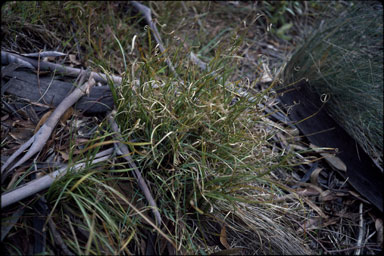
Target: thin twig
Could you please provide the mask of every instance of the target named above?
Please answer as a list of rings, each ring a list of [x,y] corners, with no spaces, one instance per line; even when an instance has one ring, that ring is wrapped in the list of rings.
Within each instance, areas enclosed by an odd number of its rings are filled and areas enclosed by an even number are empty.
[[[328,253],[329,252],[327,248],[315,237],[312,235],[310,231],[305,233],[308,234],[313,239],[324,249],[325,253]],[[304,225],[303,225],[297,221],[293,219],[290,219],[301,227],[301,229],[305,231],[306,230]]]
[[[95,81],[91,74],[90,80],[79,88],[77,88],[68,96],[61,102],[41,128],[39,129],[37,133],[33,136],[15,152],[8,159],[1,169],[2,177],[2,183],[9,173],[14,169],[22,164],[42,149],[46,143],[54,129],[56,125],[61,117],[66,111],[69,108],[79,100],[82,96],[86,94],[95,83]],[[6,171],[5,171],[8,166],[25,150],[30,146],[30,148],[22,158],[14,165]]]
[[[61,52],[53,51],[42,51],[40,52],[34,53],[22,54],[20,55],[27,57],[36,57],[40,58],[49,57],[59,57],[66,56],[66,54]]]
[[[128,162],[130,166],[133,170],[139,186],[140,188],[143,192],[151,208],[156,220],[158,226],[161,225],[161,217],[157,206],[155,201],[152,196],[150,191],[145,180],[142,176],[139,169],[138,168],[133,160],[130,155],[130,153],[126,145],[122,143],[118,142],[120,143],[115,143],[115,144],[121,152],[123,156]],[[115,123],[115,118],[116,110],[112,111],[108,118],[112,129],[115,133],[116,140],[123,141],[123,139],[120,133],[119,128],[116,122]]]
[[[364,227],[363,210],[363,203],[360,202],[359,209],[359,214],[360,218],[359,225],[359,231],[358,238],[356,246],[357,248],[355,252],[355,255],[360,255],[361,251],[361,246],[364,234]]]
[[[52,234],[53,234],[54,239],[58,246],[60,246],[65,256],[66,255],[73,255],[75,254],[71,252],[65,244],[62,238],[61,237],[60,233],[57,231],[56,226],[52,219],[53,218],[49,218],[48,223],[50,229]]]
[[[357,249],[365,248],[367,246],[355,246],[351,247],[342,249],[332,250],[328,250],[327,253],[332,254],[330,253],[335,253],[344,252]]]
[[[43,96],[41,92],[40,79],[40,62],[41,58],[40,53],[39,51],[38,58],[38,65],[36,74],[37,76],[37,80],[38,88],[42,101],[43,99],[44,104],[48,105]]]

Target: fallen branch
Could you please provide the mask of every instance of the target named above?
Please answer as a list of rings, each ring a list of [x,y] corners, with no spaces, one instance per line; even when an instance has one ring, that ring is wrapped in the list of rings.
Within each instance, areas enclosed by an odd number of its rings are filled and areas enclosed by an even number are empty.
[[[133,160],[130,155],[130,153],[126,145],[122,143],[118,142],[120,143],[115,143],[115,144],[120,151],[121,152],[117,152],[117,153],[122,155],[128,162],[130,166],[133,170],[134,175],[138,182],[138,184],[140,188],[143,192],[151,208],[156,220],[157,224],[157,226],[160,226],[161,222],[161,217],[156,204],[155,200],[154,200],[148,187],[138,168]],[[116,112],[114,109],[108,117],[111,126],[113,131],[115,132],[115,136],[114,134],[116,140],[123,141],[123,139],[121,135],[117,124],[115,121],[115,116]]]
[[[66,166],[44,176],[31,181],[9,192],[7,192],[1,195],[1,208],[5,207],[37,193],[45,189],[50,187],[54,181],[60,178],[66,174],[69,170],[76,171],[89,164],[89,163],[79,163],[72,167]],[[107,160],[113,152],[113,148],[100,152],[95,155],[95,159],[90,163],[92,164],[98,163]]]
[[[95,83],[95,81],[91,76],[89,81],[81,86],[80,88],[76,88],[73,92],[62,101],[50,116],[43,126],[39,129],[37,133],[33,136],[16,151],[12,154],[1,168],[2,178],[2,183],[9,173],[14,169],[22,164],[30,158],[37,153],[43,148],[61,117],[66,111],[84,95],[86,94]],[[5,171],[8,166],[24,151],[30,147],[30,148],[22,158],[14,165],[6,171]]]
[[[13,63],[19,64],[21,66],[26,67],[32,69],[35,67],[30,63],[21,58],[18,58],[16,54],[12,54],[2,50],[1,53],[1,62],[4,66],[4,64]]]
[[[146,6],[139,3],[135,1],[131,1],[131,2],[136,9],[143,15],[146,21],[149,25],[157,43],[158,43],[160,50],[164,55],[165,53],[165,49],[159,33],[155,24],[152,18],[151,11],[151,9]],[[172,63],[168,57],[166,55],[166,62],[169,67],[174,74],[176,78],[180,78],[179,77]]]
[[[2,65],[5,65],[9,63],[19,63],[24,66],[31,68],[31,69],[35,68],[37,69],[39,65],[40,70],[55,71],[64,75],[75,77],[81,74],[81,69],[75,68],[49,62],[35,60],[37,59],[30,58],[13,53],[2,50],[1,53]],[[91,74],[95,80],[95,81],[105,83],[107,82],[108,78],[105,74],[100,74],[95,72],[91,72]],[[118,76],[112,75],[110,77],[112,81],[118,84],[121,84],[122,78]]]

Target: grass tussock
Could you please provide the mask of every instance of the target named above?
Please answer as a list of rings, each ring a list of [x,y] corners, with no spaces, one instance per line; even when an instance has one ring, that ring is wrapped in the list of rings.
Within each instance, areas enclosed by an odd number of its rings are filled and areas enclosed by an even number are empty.
[[[383,31],[383,22],[382,5],[374,2],[361,3],[356,1],[341,16],[328,21],[321,26],[311,36],[293,55],[285,70],[284,78],[289,84],[304,78],[308,80],[310,87],[320,95],[326,95],[329,100],[325,106],[327,110],[333,117],[360,145],[366,152],[382,166],[383,138],[383,53],[382,45]]]
[[[122,85],[118,87],[111,85],[117,110],[116,120],[121,130],[125,141],[129,143],[133,158],[149,184],[167,228],[167,235],[176,244],[177,252],[185,254],[194,253],[213,252],[218,249],[210,247],[221,237],[220,232],[224,227],[231,235],[229,239],[230,247],[238,247],[249,253],[307,253],[306,249],[300,245],[300,240],[291,235],[292,227],[287,227],[285,221],[279,221],[282,211],[288,213],[287,206],[277,207],[271,199],[278,194],[284,194],[277,181],[269,178],[269,173],[289,165],[290,156],[273,152],[269,141],[273,132],[267,132],[258,125],[263,122],[263,116],[256,104],[263,100],[260,93],[257,101],[250,103],[246,97],[234,104],[232,102],[237,93],[224,86],[231,68],[228,58],[222,57],[235,55],[236,49],[234,42],[234,47],[216,57],[210,64],[210,69],[217,72],[201,73],[185,59],[187,67],[181,75],[183,80],[171,79],[164,72],[165,64],[163,59],[153,56],[144,56],[136,67],[132,66],[135,70],[126,74]],[[139,235],[145,233],[140,226],[132,223],[131,229],[138,230],[133,236],[135,242],[140,240]],[[131,192],[124,192],[133,195],[138,193],[134,180],[129,180]],[[136,242],[129,245],[131,252],[137,252],[141,249]],[[163,253],[161,239],[155,246],[157,252]],[[118,170],[116,162],[113,168],[116,172],[129,173],[127,169]],[[140,211],[149,212],[148,207],[142,207]],[[293,207],[300,211],[300,205]]]

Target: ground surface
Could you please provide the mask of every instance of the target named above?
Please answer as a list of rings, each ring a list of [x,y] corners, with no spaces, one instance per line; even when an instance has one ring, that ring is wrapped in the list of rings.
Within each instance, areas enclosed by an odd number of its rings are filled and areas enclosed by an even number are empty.
[[[167,53],[162,55],[142,15],[130,3],[60,2],[55,6],[47,2],[27,3],[10,2],[2,6],[2,51],[25,53],[55,50],[69,55],[51,60],[75,67],[91,68],[99,72],[106,69],[112,74],[124,77],[133,84],[134,80],[164,82],[172,93],[172,83],[165,79],[176,79],[168,69],[163,58],[168,55],[184,81],[202,81],[207,84],[214,79],[189,62],[190,52],[195,53],[202,62],[211,63],[212,70],[222,70],[226,80],[215,82],[199,100],[199,107],[190,111],[186,104],[179,113],[177,97],[169,101],[159,93],[142,91],[143,101],[125,91],[114,91],[133,101],[131,115],[138,118],[130,120],[128,116],[117,120],[125,137],[136,136],[130,147],[135,161],[146,171],[144,175],[159,206],[164,223],[162,230],[168,236],[153,236],[154,230],[128,203],[100,185],[100,181],[120,191],[147,217],[151,214],[133,176],[129,173],[121,160],[109,160],[108,164],[87,169],[80,175],[69,177],[54,187],[2,210],[2,252],[9,254],[52,253],[99,254],[145,254],[150,252],[173,254],[209,253],[258,254],[304,254],[308,253],[345,254],[378,254],[382,249],[382,220],[378,211],[358,194],[337,172],[337,167],[321,158],[326,149],[316,152],[294,127],[284,123],[284,110],[280,108],[269,85],[278,82],[280,71],[291,54],[318,21],[340,10],[345,3],[324,5],[308,2],[247,3],[232,1],[199,3],[187,2],[159,2],[143,3],[150,7]],[[15,85],[2,96],[2,163],[36,132],[46,114],[61,102],[55,95],[65,93],[46,89],[62,82],[62,88],[74,82],[75,78],[37,70],[33,73],[22,69],[6,73],[2,66],[2,95],[4,84]],[[87,157],[83,150],[95,148],[101,151],[114,142],[106,124],[106,111],[86,106],[84,101],[102,100],[99,92],[93,91],[61,120],[47,144],[35,160],[35,169],[44,168],[51,163],[66,164]],[[253,140],[249,142],[239,135],[239,126],[233,131],[221,124],[223,116],[215,117],[213,113],[226,114],[230,112],[220,100],[232,101],[215,88],[226,81],[248,87],[248,93],[261,98],[258,106],[248,106],[252,111],[239,112],[241,123]],[[220,157],[230,159],[226,152],[244,153],[242,160],[255,158],[258,170],[248,175],[264,177],[259,170],[267,170],[267,179],[253,180],[245,184],[247,173],[241,173],[239,181],[230,179],[225,165],[233,167],[238,160],[221,162]],[[28,171],[33,161],[21,167],[2,184],[2,193],[34,178]],[[16,89],[16,81],[21,89],[37,82],[46,93],[40,103],[25,91]],[[184,145],[193,137],[208,133],[212,140],[193,141],[204,154],[198,154],[186,147],[177,147],[173,142]],[[172,118],[163,130],[158,125],[174,115],[186,125],[178,127]],[[199,125],[181,135],[186,127],[216,119],[209,128]],[[188,113],[196,113],[197,109],[203,109],[206,114],[187,119]],[[48,232],[41,232],[47,218],[38,217],[51,215]],[[105,169],[119,170],[111,176]],[[218,172],[208,173],[208,168],[217,168]],[[154,115],[138,113],[140,108]],[[168,237],[178,245],[173,249]],[[98,90],[107,90],[107,84],[103,84]],[[214,148],[220,142],[228,146]],[[157,139],[155,131],[164,132]],[[145,158],[149,153],[153,154],[152,160]],[[266,112],[265,107],[278,113]],[[117,201],[103,203],[111,198]],[[145,145],[150,140],[152,148]],[[230,151],[232,145],[240,145]],[[179,136],[172,137],[175,130]],[[230,135],[220,137],[224,132]]]

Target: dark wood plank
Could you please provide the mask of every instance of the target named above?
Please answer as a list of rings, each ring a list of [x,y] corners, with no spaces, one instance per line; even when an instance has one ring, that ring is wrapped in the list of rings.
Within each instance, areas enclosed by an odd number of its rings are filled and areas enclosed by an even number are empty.
[[[13,71],[2,79],[10,79],[6,84],[4,92],[10,94],[37,102],[40,98],[40,103],[49,104],[55,107],[73,90],[73,83],[61,81],[56,79],[52,80],[52,77],[48,76],[40,76],[40,90],[39,88],[36,74],[31,73],[27,71]],[[89,114],[98,113],[103,113],[113,109],[113,104],[112,94],[108,86],[92,87],[90,94],[81,98],[74,108],[84,111]]]
[[[361,148],[352,137],[329,116],[325,110],[324,103],[320,100],[320,96],[310,91],[308,84],[304,81],[288,88],[280,89],[278,91],[281,101],[289,111],[289,117],[292,121],[308,139],[311,143],[321,147],[328,147],[337,148],[339,151],[337,155],[347,166],[347,173],[341,173],[344,177],[348,177],[351,185],[381,211],[383,211],[383,174],[381,170],[365,152]]]

